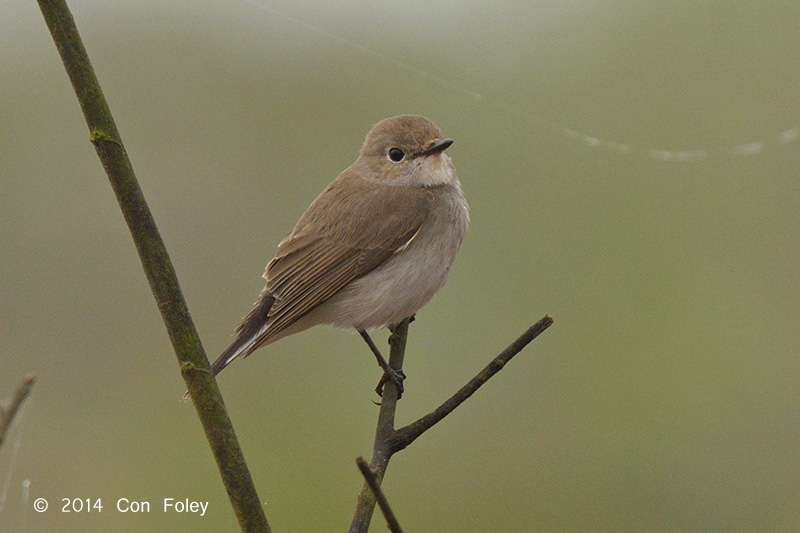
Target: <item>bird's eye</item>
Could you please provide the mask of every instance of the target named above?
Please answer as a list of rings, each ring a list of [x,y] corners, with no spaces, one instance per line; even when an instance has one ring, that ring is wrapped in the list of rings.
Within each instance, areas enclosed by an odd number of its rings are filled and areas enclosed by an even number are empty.
[[[389,157],[392,161],[397,162],[401,161],[404,158],[405,154],[401,149],[397,148],[391,148],[389,151]]]

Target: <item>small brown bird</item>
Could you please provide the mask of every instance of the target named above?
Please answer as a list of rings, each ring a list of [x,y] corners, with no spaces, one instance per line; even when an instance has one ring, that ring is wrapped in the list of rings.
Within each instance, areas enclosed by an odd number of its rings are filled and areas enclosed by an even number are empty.
[[[290,234],[279,243],[276,255],[268,264],[263,275],[267,283],[253,308],[237,329],[237,337],[211,366],[215,376],[239,356],[246,356],[264,345],[319,324],[356,329],[369,345],[385,372],[378,389],[379,393],[386,378],[394,381],[402,392],[402,377],[390,369],[367,333],[368,329],[393,326],[415,314],[444,285],[468,227],[468,207],[450,157],[444,152],[454,141],[444,138],[436,124],[421,116],[403,115],[379,121],[368,133],[357,160],[324,189],[304,213]]]

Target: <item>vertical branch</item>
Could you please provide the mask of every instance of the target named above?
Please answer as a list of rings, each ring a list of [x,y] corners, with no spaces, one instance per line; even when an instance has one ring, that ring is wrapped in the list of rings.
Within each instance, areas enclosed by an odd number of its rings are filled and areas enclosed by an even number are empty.
[[[390,379],[385,384],[379,414],[375,440],[369,466],[373,473],[375,482],[380,485],[383,479],[392,451],[388,445],[390,438],[394,433],[394,426],[398,395],[397,387]],[[358,498],[357,506],[353,520],[350,527],[350,533],[364,533],[368,530],[377,499],[366,480]],[[393,370],[402,371],[409,324],[408,318],[393,328],[389,341],[391,347],[389,361],[389,365]]]
[[[137,249],[147,278],[166,326],[182,372],[222,476],[225,487],[241,528],[246,531],[269,531],[269,526],[221,396],[180,288],[174,268],[137,180],[118,131],[65,0],[37,0],[77,96],[90,131],[90,138],[107,174]]]

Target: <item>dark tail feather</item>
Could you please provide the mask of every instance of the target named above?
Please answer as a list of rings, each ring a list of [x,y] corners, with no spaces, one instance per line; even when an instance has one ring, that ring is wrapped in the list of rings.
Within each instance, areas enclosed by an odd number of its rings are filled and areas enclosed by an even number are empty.
[[[259,346],[258,342],[262,337],[264,330],[269,318],[268,313],[275,300],[272,295],[265,293],[259,299],[252,310],[245,318],[242,323],[237,329],[237,337],[232,343],[216,360],[211,367],[212,371],[215,376],[240,355],[248,355]]]

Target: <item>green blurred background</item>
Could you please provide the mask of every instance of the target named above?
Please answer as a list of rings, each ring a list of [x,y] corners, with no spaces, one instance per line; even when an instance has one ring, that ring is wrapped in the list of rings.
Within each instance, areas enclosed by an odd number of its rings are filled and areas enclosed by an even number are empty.
[[[410,422],[439,404],[528,326],[549,312],[556,323],[466,404],[391,462],[384,488],[407,531],[800,531],[800,179],[800,50],[800,4],[788,2],[469,2],[107,1],[73,0],[70,5],[173,260],[206,349],[215,358],[262,287],[260,273],[280,240],[319,191],[355,158],[364,136],[374,122],[399,113],[426,114],[457,142],[450,150],[471,206],[472,227],[448,284],[412,325],[399,423]],[[185,389],[158,312],[57,53],[34,0],[4,0],[0,15],[0,398],[7,398],[27,371],[38,375],[33,397],[0,453],[3,531],[225,531],[237,527],[192,405],[178,401]],[[373,389],[380,372],[358,336],[318,327],[277,343],[230,367],[218,380],[274,531],[346,531],[362,481],[353,460],[370,452],[377,414]],[[164,513],[160,503],[167,497],[211,502],[205,517]],[[102,498],[103,512],[61,514],[61,498]],[[114,507],[119,497],[152,502],[147,515],[120,514]],[[49,511],[34,513],[32,500],[48,498]],[[372,531],[384,531],[384,520],[376,515]]]

